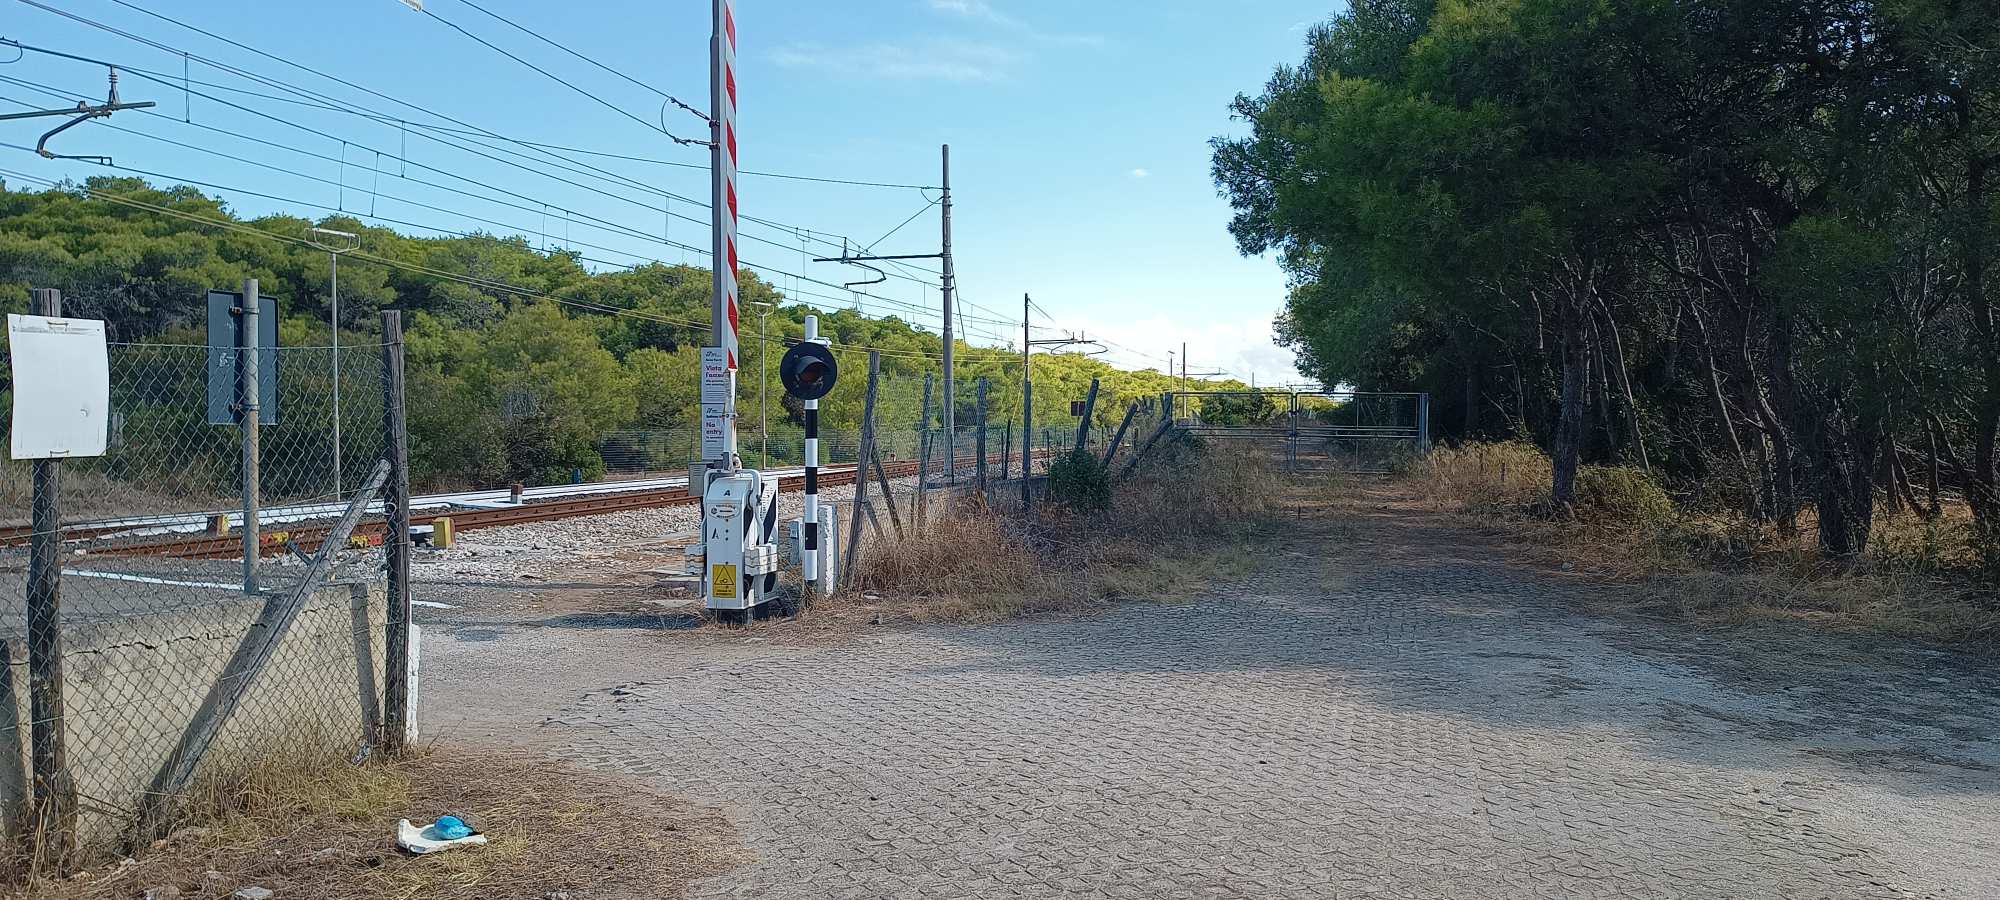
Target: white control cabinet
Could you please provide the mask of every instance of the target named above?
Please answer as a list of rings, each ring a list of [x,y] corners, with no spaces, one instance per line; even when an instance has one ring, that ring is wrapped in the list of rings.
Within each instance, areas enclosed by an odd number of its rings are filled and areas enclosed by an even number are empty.
[[[780,563],[776,544],[778,477],[748,470],[714,478],[708,487],[703,508],[704,545],[705,549],[703,583],[706,609],[740,611],[752,609],[774,597]]]

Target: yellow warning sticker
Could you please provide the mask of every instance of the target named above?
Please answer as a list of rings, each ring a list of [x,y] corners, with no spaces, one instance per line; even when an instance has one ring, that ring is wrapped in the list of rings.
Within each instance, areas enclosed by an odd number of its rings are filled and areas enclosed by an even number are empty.
[[[738,594],[738,566],[734,564],[718,564],[713,567],[712,578],[713,596],[718,599],[736,599]]]

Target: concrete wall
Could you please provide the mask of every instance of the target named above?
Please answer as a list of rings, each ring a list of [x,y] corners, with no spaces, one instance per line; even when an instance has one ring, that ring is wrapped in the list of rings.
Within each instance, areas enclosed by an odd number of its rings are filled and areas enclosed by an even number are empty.
[[[251,630],[262,628],[265,601],[221,590],[192,597],[182,590],[177,605],[159,611],[99,618],[64,628],[68,764],[81,794],[80,836],[87,844],[117,839],[130,824],[148,786],[175,747],[209,691]],[[386,604],[384,583],[333,583],[312,595],[205,756],[196,778],[224,777],[263,762],[314,757],[346,759],[374,740],[379,725]],[[14,810],[25,795],[30,712],[26,643],[17,631],[0,642],[7,666],[0,680],[0,803]]]

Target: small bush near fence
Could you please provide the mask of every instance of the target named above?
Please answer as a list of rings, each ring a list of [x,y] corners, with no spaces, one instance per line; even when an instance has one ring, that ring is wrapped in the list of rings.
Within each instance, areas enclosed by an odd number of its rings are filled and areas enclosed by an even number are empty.
[[[1972,646],[2000,646],[2000,604],[1991,600],[2000,581],[1982,538],[1962,508],[1948,507],[1935,519],[1878,510],[1866,556],[1851,563],[1824,559],[1811,540],[1815,523],[1810,509],[1800,511],[1799,533],[1788,537],[1697,490],[1677,501],[1651,475],[1629,466],[1581,466],[1578,471],[1576,521],[1546,521],[1530,513],[1545,501],[1550,488],[1550,460],[1536,447],[1523,441],[1438,448],[1401,466],[1398,480],[1429,505],[1493,524],[1574,566],[1635,585],[1619,594],[1620,602],[1660,614],[1705,621],[1805,620]]]
[[[1064,455],[1053,462],[1049,468],[1047,494],[1048,501],[1081,513],[1098,513],[1110,508],[1112,494],[1112,484],[1108,468],[1097,455],[1087,450],[1077,450]]]
[[[1163,440],[1131,477],[1119,477],[1089,454],[1060,456],[1052,466],[1046,502],[1030,517],[973,503],[935,504],[932,521],[899,537],[870,537],[850,586],[904,604],[909,615],[924,620],[991,622],[1033,613],[1078,611],[1119,599],[1172,600],[1218,577],[1246,572],[1248,555],[1237,544],[1276,511],[1283,483],[1270,461],[1256,456],[1212,451],[1200,441],[1184,436]]]

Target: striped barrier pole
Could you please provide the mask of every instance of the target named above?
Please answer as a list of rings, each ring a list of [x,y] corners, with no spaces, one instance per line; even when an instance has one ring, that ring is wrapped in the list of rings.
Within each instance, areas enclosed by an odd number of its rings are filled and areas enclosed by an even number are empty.
[[[819,456],[819,399],[803,400],[805,439],[805,489],[803,527],[804,546],[803,575],[806,583],[817,589],[819,578],[818,478]],[[820,343],[817,317],[809,314],[805,320],[805,341],[815,343]]]

